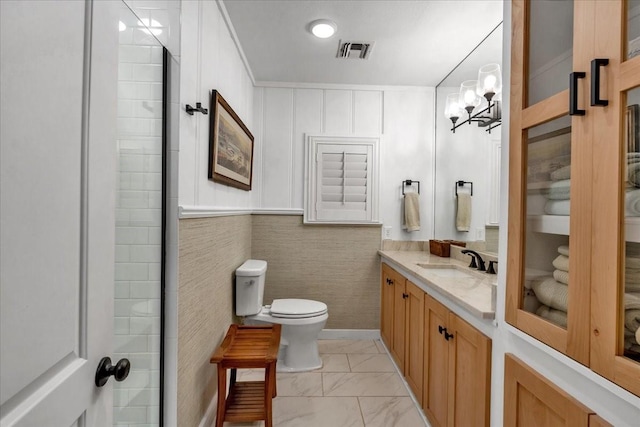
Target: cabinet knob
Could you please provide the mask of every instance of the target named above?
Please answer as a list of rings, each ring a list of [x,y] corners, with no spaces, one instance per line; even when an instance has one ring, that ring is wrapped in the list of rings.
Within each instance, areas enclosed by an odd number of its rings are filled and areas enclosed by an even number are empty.
[[[444,332],[445,340],[449,341],[448,340],[455,338],[453,334],[449,334],[446,330],[445,328],[445,334]]]
[[[438,330],[439,334],[443,334],[444,331],[446,334],[446,328],[442,327],[444,326],[439,325],[438,328]]]
[[[403,299],[405,299],[409,297],[409,295],[405,293],[402,294]]]
[[[388,285],[391,285],[395,282],[391,279],[387,278],[386,281]]]

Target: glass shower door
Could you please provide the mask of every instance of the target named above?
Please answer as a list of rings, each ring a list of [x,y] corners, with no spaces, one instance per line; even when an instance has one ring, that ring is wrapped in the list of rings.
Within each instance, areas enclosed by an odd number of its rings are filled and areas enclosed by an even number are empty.
[[[114,355],[116,360],[127,358],[131,363],[131,371],[126,381],[114,383],[114,425],[161,425],[162,399],[162,307],[164,204],[163,172],[164,158],[164,83],[166,50],[156,38],[163,30],[162,26],[150,17],[139,17],[123,4],[120,19],[117,125],[117,141],[116,246],[114,297]]]

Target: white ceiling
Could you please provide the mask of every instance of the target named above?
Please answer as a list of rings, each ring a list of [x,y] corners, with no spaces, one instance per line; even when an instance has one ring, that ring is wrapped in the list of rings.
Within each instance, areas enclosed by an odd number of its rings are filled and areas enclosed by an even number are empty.
[[[417,86],[435,86],[487,36],[502,20],[502,0],[419,0],[409,1],[393,0],[381,1],[350,0],[336,1],[308,0],[223,0],[256,82],[281,82]],[[358,42],[371,41],[376,43],[368,60],[336,58],[340,40]],[[338,31],[329,39],[317,39],[308,30],[308,24],[315,19],[329,19],[337,23]]]

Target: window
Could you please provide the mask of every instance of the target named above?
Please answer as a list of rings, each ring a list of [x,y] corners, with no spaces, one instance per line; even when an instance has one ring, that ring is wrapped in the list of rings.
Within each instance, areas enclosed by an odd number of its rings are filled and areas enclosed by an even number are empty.
[[[307,157],[304,223],[334,223],[339,224],[348,223],[363,224],[378,223],[378,152],[379,138],[341,137],[307,136]]]

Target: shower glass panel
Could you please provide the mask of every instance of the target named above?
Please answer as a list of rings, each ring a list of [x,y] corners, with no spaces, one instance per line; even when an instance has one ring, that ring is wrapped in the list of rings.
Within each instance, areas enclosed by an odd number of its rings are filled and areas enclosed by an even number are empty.
[[[163,146],[163,78],[164,48],[155,37],[162,28],[156,25],[150,30],[143,25],[144,18],[140,19],[123,4],[119,22],[120,37],[119,48],[117,150],[118,162],[116,204],[116,249],[114,295],[115,300],[114,337],[114,359],[128,358],[131,363],[131,372],[125,381],[114,384],[114,425],[160,425],[161,421],[162,276],[163,266]]]

